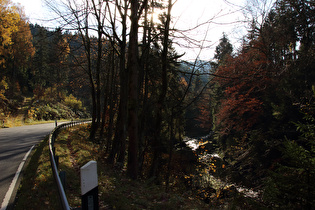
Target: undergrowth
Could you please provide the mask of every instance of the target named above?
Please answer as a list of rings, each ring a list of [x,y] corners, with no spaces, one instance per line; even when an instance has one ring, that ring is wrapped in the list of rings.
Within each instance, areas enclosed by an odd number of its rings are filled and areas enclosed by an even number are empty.
[[[90,142],[86,140],[88,135],[88,126],[78,126],[71,129],[61,131],[55,143],[56,153],[59,157],[59,171],[66,171],[66,194],[70,206],[76,208],[81,206],[80,181],[80,168],[91,160],[96,160],[98,165],[99,197],[99,201],[100,209],[199,209],[208,209],[206,204],[198,199],[196,199],[190,191],[175,192],[173,191],[165,192],[165,186],[154,184],[152,180],[130,180],[125,173],[124,169],[112,167],[106,163],[98,145]],[[16,200],[15,209],[19,210],[24,209],[61,209],[59,199],[57,188],[54,181],[50,164],[47,138],[36,148],[36,150],[24,172],[23,179],[19,188]]]
[[[63,131],[59,134],[59,138],[56,142],[56,147],[57,155],[59,155],[60,166],[60,170],[66,171],[67,176],[66,183],[66,192],[70,206],[76,207],[80,207],[81,203],[80,190],[80,176],[79,171],[81,167],[91,160],[96,160],[98,164],[99,197],[100,205],[100,209],[179,209],[206,209],[206,204],[193,196],[190,191],[176,192],[173,191],[165,192],[165,186],[154,184],[152,180],[130,180],[125,173],[125,170],[120,168],[115,168],[107,164],[98,144],[94,144],[87,140],[88,132],[88,127],[84,126],[80,126],[80,129],[78,128]]]
[[[59,171],[66,171],[66,180],[65,189],[68,201],[71,207],[76,208],[80,208],[81,204],[80,181],[80,168],[90,161],[93,160],[97,161],[99,198],[99,203],[100,209],[169,209],[246,209],[250,209],[256,205],[237,193],[233,193],[232,196],[222,196],[221,193],[228,193],[228,191],[215,191],[211,188],[203,188],[197,189],[189,187],[192,184],[181,183],[187,187],[171,187],[167,192],[164,184],[156,185],[154,180],[145,178],[136,180],[128,178],[125,168],[119,167],[114,167],[106,163],[106,158],[99,144],[95,144],[87,140],[89,132],[89,126],[85,125],[81,125],[70,129],[65,129],[60,132],[55,143],[56,153],[59,157]],[[49,159],[49,155],[47,139],[45,139],[37,148],[28,165],[17,196],[15,209],[60,209],[59,197],[53,177]],[[205,203],[205,194],[209,193],[207,197],[208,201]],[[187,180],[182,181],[187,183]]]

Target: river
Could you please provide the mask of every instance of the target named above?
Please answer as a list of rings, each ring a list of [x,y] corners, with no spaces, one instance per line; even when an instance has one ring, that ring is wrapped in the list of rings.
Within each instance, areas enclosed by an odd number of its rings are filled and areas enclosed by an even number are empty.
[[[187,146],[191,148],[193,152],[198,155],[199,168],[198,166],[197,169],[198,178],[194,179],[195,185],[199,185],[201,187],[210,187],[218,191],[225,188],[229,188],[233,187],[240,193],[247,197],[255,199],[260,200],[261,195],[261,191],[255,191],[252,189],[247,188],[243,186],[240,186],[234,183],[229,183],[227,180],[226,175],[224,175],[226,163],[222,158],[215,150],[211,151],[204,149],[204,146],[209,143],[208,139],[210,139],[212,135],[208,135],[197,139],[193,138],[185,137],[184,140]],[[215,176],[212,174],[218,174]]]

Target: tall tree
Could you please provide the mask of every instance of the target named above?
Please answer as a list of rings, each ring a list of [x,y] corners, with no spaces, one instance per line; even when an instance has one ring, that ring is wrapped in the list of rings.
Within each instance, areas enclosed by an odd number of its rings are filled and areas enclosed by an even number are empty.
[[[212,67],[214,72],[218,72],[218,68],[222,66],[227,65],[228,60],[233,58],[232,57],[233,47],[225,33],[224,32],[222,38],[218,41],[220,41],[215,51],[214,58],[216,61],[211,63],[211,67]],[[218,84],[216,80],[214,78],[211,82],[212,87],[210,91],[209,90],[210,97],[209,106],[211,114],[212,124],[212,129],[216,131],[217,122],[216,124],[217,118],[216,113],[217,115],[218,111],[219,107],[224,94],[224,88]]]
[[[60,16],[65,22],[69,27],[72,27],[77,30],[80,36],[84,50],[85,59],[86,63],[78,63],[84,70],[88,76],[90,84],[90,88],[92,105],[92,124],[90,132],[90,139],[94,142],[96,133],[100,125],[101,113],[101,84],[100,80],[101,60],[103,55],[102,52],[103,39],[104,15],[101,11],[103,3],[101,2],[97,3],[93,0],[89,0],[78,2],[71,0],[66,0],[64,3],[69,13],[67,17],[63,15],[57,3],[53,1],[45,1],[48,6]],[[97,33],[97,38],[91,37],[91,30],[95,30]],[[90,21],[96,20],[96,27],[91,26]],[[75,61],[79,61],[78,59]]]
[[[113,145],[110,154],[109,158],[109,162],[114,163],[117,155],[118,155],[118,162],[123,163],[125,159],[126,149],[127,128],[128,112],[128,68],[126,68],[126,64],[127,34],[127,17],[129,1],[125,0],[124,1],[116,2],[115,7],[117,7],[121,20],[121,38],[117,35],[120,34],[115,32],[117,31],[113,31],[113,43],[115,47],[117,41],[119,48],[118,52],[119,60],[119,81],[120,87],[119,104],[118,115],[116,123],[116,128]],[[110,23],[112,28],[116,28],[116,19],[115,15],[110,17]],[[111,12],[108,13],[111,14]]]
[[[18,22],[20,21],[20,17],[16,10],[16,7],[12,5],[12,3],[8,0],[1,0],[0,3],[0,9],[1,14],[0,23],[0,35],[1,39],[0,44],[0,64],[3,65],[5,61],[5,55],[10,52],[7,52],[7,47],[11,45],[12,45],[12,34],[17,31],[18,31]]]
[[[8,102],[5,96],[5,93],[8,88],[8,85],[6,79],[6,74],[5,70],[6,66],[6,60],[9,55],[10,55],[10,51],[7,49],[13,44],[12,39],[12,34],[18,30],[17,26],[20,19],[15,7],[10,4],[12,3],[8,0],[1,0],[0,3],[0,84],[1,88],[0,93],[0,108],[4,110],[7,105],[7,101]]]
[[[227,56],[231,56],[233,51],[233,47],[229,40],[228,39],[227,35],[224,32],[223,35],[221,39],[219,40],[219,44],[220,45],[216,46],[214,58],[218,60],[218,63],[223,63]]]
[[[172,0],[169,0],[168,3],[166,17],[164,24],[163,33],[162,47],[161,62],[162,63],[161,70],[161,91],[159,97],[158,95],[157,108],[156,120],[155,129],[154,139],[153,150],[154,148],[153,161],[151,171],[151,176],[156,176],[158,172],[161,155],[162,143],[162,138],[161,133],[163,117],[163,112],[165,112],[165,100],[167,95],[167,91],[169,84],[168,78],[167,78],[169,62],[168,61],[169,39],[170,24],[171,18]]]
[[[36,50],[35,53],[34,57],[32,61],[32,65],[31,74],[32,74],[31,85],[35,88],[40,88],[47,87],[49,83],[49,78],[50,74],[49,69],[49,48],[50,44],[48,38],[48,32],[45,28],[38,25],[33,26],[31,24],[31,28],[33,36],[33,43]]]
[[[139,90],[138,81],[139,77],[140,65],[139,60],[138,37],[138,24],[141,14],[147,3],[147,0],[140,5],[140,1],[136,0],[131,0],[131,13],[130,17],[131,25],[129,38],[128,57],[128,61],[127,66],[129,73],[129,98],[128,113],[129,111],[128,128],[129,141],[128,148],[128,167],[127,171],[130,177],[136,179],[138,175],[138,139],[139,132],[138,134],[138,110]]]
[[[259,96],[265,89],[270,79],[268,76],[267,68],[268,62],[264,54],[263,54],[257,50],[252,49],[247,52],[242,53],[235,58],[226,59],[227,64],[218,68],[216,73],[220,76],[229,78],[216,78],[219,80],[219,84],[224,87],[224,97],[221,101],[221,107],[217,117],[218,122],[220,122],[222,127],[222,132],[231,132],[231,130],[244,131],[252,128],[259,121],[259,117],[262,113],[262,102]]]
[[[24,14],[22,8],[18,8],[17,11],[19,13],[20,19],[17,24],[18,30],[12,34],[11,38],[13,43],[7,50],[11,52],[9,57],[7,59],[8,63],[7,67],[6,67],[8,71],[8,75],[10,78],[11,87],[10,94],[13,96],[20,93],[19,89],[24,90],[28,90],[29,84],[29,73],[32,59],[35,53],[35,49],[32,42],[33,37],[32,36],[29,25],[26,21],[25,15]]]
[[[21,91],[27,91],[29,86],[28,83],[29,70],[31,59],[34,54],[34,48],[32,42],[32,38],[28,24],[26,21],[22,8],[14,4],[8,0],[2,0],[0,3],[0,70],[0,82],[1,86],[0,95],[0,106],[1,110],[8,110],[16,105],[11,104],[7,98],[18,100],[22,100]]]
[[[66,35],[64,35],[62,29],[60,28],[56,28],[55,31],[51,32],[51,36],[49,42],[50,42],[48,54],[49,58],[50,86],[56,86],[59,92],[63,89],[66,84],[68,77],[68,58],[70,51],[70,49],[68,41]]]

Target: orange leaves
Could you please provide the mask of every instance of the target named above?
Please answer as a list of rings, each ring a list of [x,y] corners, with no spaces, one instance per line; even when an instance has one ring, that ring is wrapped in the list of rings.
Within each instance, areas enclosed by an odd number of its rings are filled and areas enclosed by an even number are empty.
[[[263,113],[262,107],[263,103],[262,98],[264,91],[270,82],[268,70],[268,61],[265,55],[257,49],[252,48],[247,51],[242,52],[235,58],[232,57],[228,58],[226,64],[218,68],[217,73],[219,77],[215,79],[220,85],[223,88],[224,96],[221,100],[221,106],[217,114],[217,123],[221,124],[225,131],[235,130],[238,131],[245,131],[251,128],[258,122],[260,117]]]
[[[250,128],[258,121],[260,114],[262,114],[262,104],[264,103],[257,98],[253,96],[252,97],[249,91],[245,94],[240,94],[239,89],[235,88],[228,88],[228,91],[225,92],[226,98],[221,101],[221,108],[217,115],[217,119],[220,123],[225,125],[225,127],[239,131],[246,130]]]
[[[19,22],[20,18],[19,14],[16,11],[16,7],[12,6],[10,1],[4,0],[0,0],[0,51],[0,56],[1,54],[0,61],[0,65],[4,64],[5,62],[4,56],[9,53],[7,48],[13,44],[12,39],[12,34],[18,30],[17,23]]]
[[[29,26],[29,24],[23,20],[20,20],[17,25],[18,29],[19,30],[12,34],[12,41],[15,43],[11,46],[12,54],[13,58],[14,57],[15,61],[15,65],[20,67],[21,68],[27,68],[30,64],[29,65],[30,58],[34,56],[35,52],[35,49],[32,42],[33,37],[32,36]]]
[[[184,77],[181,77],[179,84],[184,85],[182,86],[187,87],[188,85],[188,84]]]

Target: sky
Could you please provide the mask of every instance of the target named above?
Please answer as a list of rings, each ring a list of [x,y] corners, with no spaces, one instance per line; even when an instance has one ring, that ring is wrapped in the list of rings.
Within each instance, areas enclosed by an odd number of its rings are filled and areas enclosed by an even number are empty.
[[[179,41],[182,47],[178,48],[179,53],[186,53],[185,57],[188,59],[193,60],[198,57],[204,60],[208,60],[213,59],[215,47],[219,44],[219,40],[223,35],[224,32],[228,37],[233,45],[237,48],[240,46],[241,40],[246,31],[243,24],[239,23],[245,18],[240,9],[245,2],[242,0],[228,0],[233,4],[229,4],[227,1],[221,0],[178,0],[172,9],[173,21],[173,27],[181,31],[191,29],[201,24],[206,23],[201,27],[199,27],[185,34],[188,39],[191,38],[196,41],[192,44],[191,40],[187,41],[184,39]],[[193,45],[195,48],[191,48]]]
[[[223,32],[226,33],[235,50],[239,47],[241,42],[241,39],[246,32],[245,26],[247,24],[241,23],[244,19],[244,15],[240,10],[245,4],[246,0],[177,0],[172,9],[172,28],[175,28],[180,31],[192,29],[198,24],[207,23],[200,27],[198,27],[191,31],[185,33],[184,38],[182,33],[175,33],[175,35],[183,38],[174,40],[176,49],[179,54],[185,53],[182,59],[189,60],[195,60],[197,57],[204,60],[210,60],[213,58],[215,48],[218,44]],[[31,23],[37,23],[46,27],[52,26],[47,20],[51,19],[51,13],[45,5],[43,0],[11,0],[12,2],[21,4],[24,8],[25,13]]]
[[[45,8],[41,0],[10,0],[14,3],[18,3],[22,6],[24,7],[24,11],[27,17],[30,18],[31,22],[36,22],[40,23],[40,19],[44,19]]]

